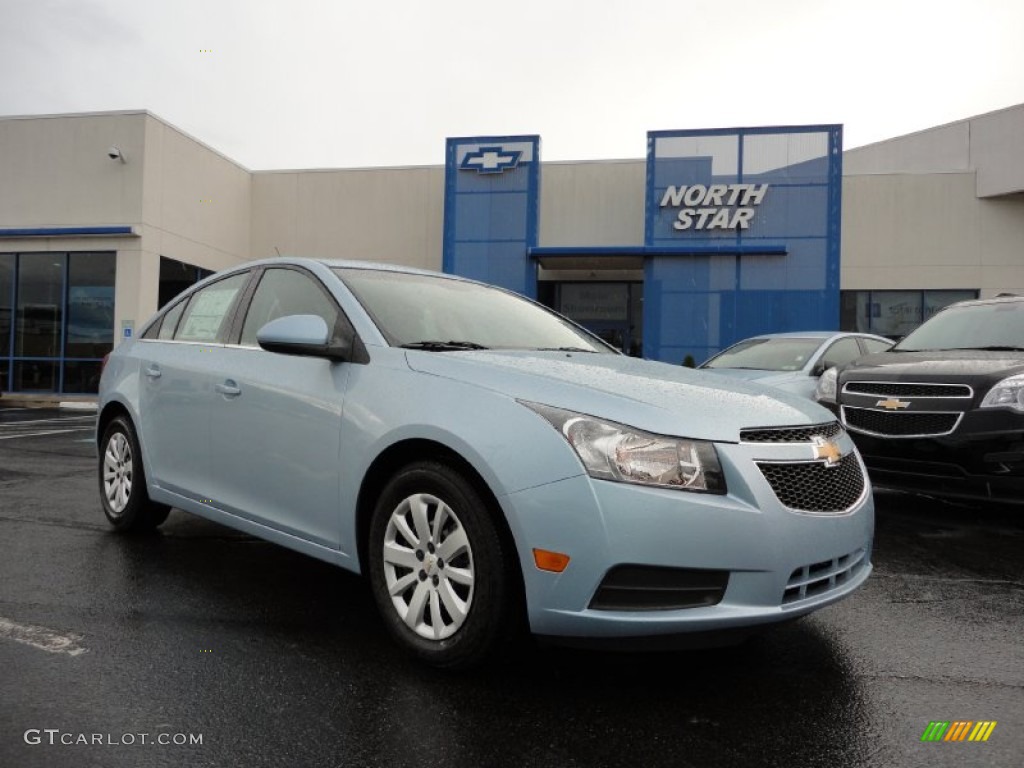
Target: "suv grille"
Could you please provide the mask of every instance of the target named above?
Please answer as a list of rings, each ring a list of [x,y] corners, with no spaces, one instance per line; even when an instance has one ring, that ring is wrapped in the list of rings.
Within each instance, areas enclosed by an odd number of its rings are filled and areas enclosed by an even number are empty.
[[[787,583],[782,602],[786,604],[795,602],[827,592],[849,581],[865,564],[865,549],[860,549],[848,555],[800,567],[794,570]]]
[[[820,437],[828,439],[836,436],[842,431],[838,421],[824,424],[810,426],[790,427],[752,428],[740,430],[740,440],[744,442],[767,442],[772,443],[811,442],[814,437]]]
[[[959,398],[968,398],[973,396],[973,391],[970,386],[958,384],[930,384],[910,383],[853,381],[847,383],[844,387],[844,393],[897,397]]]
[[[847,511],[860,499],[865,489],[865,479],[856,455],[851,453],[842,458],[837,466],[829,467],[822,462],[777,463],[761,462],[757,464],[779,501],[788,508],[799,511],[822,513],[835,513]]]
[[[904,437],[938,436],[951,433],[956,427],[962,415],[958,412],[911,412],[895,413],[844,406],[843,415],[845,423],[851,429],[881,436]]]

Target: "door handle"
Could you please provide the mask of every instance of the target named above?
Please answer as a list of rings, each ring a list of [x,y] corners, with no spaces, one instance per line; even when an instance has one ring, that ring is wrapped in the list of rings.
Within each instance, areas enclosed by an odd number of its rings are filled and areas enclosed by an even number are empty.
[[[240,395],[241,390],[234,381],[229,379],[224,382],[225,383],[215,385],[215,390],[219,393],[228,397],[234,397]]]
[[[151,365],[145,369],[145,375],[151,379],[156,379],[161,377],[162,373],[158,365]]]

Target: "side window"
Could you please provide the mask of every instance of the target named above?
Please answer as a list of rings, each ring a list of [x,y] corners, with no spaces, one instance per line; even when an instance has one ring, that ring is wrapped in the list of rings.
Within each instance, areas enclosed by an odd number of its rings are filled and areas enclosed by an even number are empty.
[[[863,355],[856,338],[851,337],[842,339],[832,344],[825,353],[822,358],[822,364],[826,370],[830,367],[843,365]]]
[[[188,301],[181,301],[165,313],[156,338],[165,340],[172,339],[183,311]]]
[[[268,269],[264,273],[254,294],[247,313],[240,341],[242,345],[257,346],[256,334],[263,325],[279,317],[298,314],[310,314],[322,317],[333,334],[338,319],[339,311],[317,282],[303,273],[289,269]]]
[[[868,354],[873,354],[886,351],[892,346],[893,342],[888,342],[867,338],[862,338],[861,341],[867,351]]]
[[[214,342],[218,337],[221,327],[229,313],[237,294],[244,286],[249,277],[249,272],[243,272],[224,279],[205,287],[192,296],[174,335],[174,340],[204,342]]]

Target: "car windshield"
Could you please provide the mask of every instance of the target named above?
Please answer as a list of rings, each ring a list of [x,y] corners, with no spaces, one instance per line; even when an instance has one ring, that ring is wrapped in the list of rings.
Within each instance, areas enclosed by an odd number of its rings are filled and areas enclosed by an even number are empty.
[[[801,370],[823,341],[819,339],[795,338],[758,338],[739,342],[705,363],[700,367],[707,368],[747,369],[775,371],[794,371]]]
[[[894,351],[951,350],[956,349],[1024,349],[1024,301],[1012,301],[949,307],[935,315],[896,345]]]
[[[480,349],[543,349],[615,354],[614,350],[538,305],[503,290],[475,283],[442,277],[391,271],[335,267],[335,271],[367,311],[390,344],[434,351],[450,351]]]

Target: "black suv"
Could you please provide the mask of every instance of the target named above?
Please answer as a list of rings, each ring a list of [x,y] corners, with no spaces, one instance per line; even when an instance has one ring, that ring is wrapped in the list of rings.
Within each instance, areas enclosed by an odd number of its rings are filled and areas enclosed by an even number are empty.
[[[962,302],[943,309],[885,353],[872,354],[822,376],[816,396],[820,403],[836,412],[853,437],[875,485],[947,497],[977,499],[1024,504],[1024,297],[1002,297],[993,299]]]

